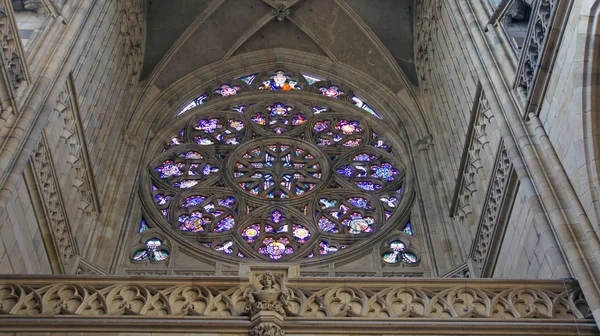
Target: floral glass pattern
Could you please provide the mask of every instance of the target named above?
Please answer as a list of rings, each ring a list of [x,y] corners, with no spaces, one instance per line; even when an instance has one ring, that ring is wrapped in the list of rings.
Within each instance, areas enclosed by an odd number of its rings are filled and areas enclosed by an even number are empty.
[[[354,120],[342,118],[341,119],[334,118],[330,119],[317,119],[312,128],[317,147],[318,146],[325,147],[338,146],[350,148],[360,147],[365,141],[365,133],[364,128],[358,120]]]
[[[320,197],[316,206],[319,229],[324,232],[336,234],[343,233],[357,234],[374,232],[376,223],[375,218],[375,208],[369,200],[363,197],[354,196],[350,197],[331,196],[329,197]]]
[[[358,188],[370,192],[379,190],[393,184],[399,180],[401,176],[401,171],[382,153],[377,154],[363,153],[359,153],[352,157],[350,161],[336,167],[336,171],[337,175],[351,182]],[[396,204],[392,201],[394,196],[390,197],[380,199],[391,208],[396,207],[391,205]]]

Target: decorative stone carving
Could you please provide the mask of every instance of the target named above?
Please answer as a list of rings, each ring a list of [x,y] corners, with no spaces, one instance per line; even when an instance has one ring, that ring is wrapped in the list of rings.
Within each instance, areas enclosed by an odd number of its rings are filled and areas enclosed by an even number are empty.
[[[477,233],[471,254],[471,257],[474,261],[475,267],[481,272],[488,263],[488,260],[492,243],[496,239],[497,235],[503,234],[503,230],[497,230],[499,225],[499,217],[504,201],[511,175],[513,171],[513,164],[503,144],[498,155],[489,187],[483,210],[481,215]]]
[[[259,282],[262,287],[262,289],[246,294],[246,306],[245,310],[251,317],[262,311],[273,311],[278,313],[282,316],[286,315],[285,307],[289,306],[287,301],[288,297],[283,290],[275,288],[276,278],[270,271],[268,271],[262,274]]]
[[[542,55],[546,46],[546,41],[551,28],[551,24],[554,18],[556,10],[558,4],[558,0],[540,0],[533,9],[528,30],[528,35],[525,40],[521,57],[521,63],[518,70],[517,77],[517,83],[518,87],[522,88],[529,99],[535,78],[542,60]]]
[[[434,144],[433,139],[433,135],[431,134],[427,134],[422,138],[418,140],[416,144],[419,151],[424,151],[430,149],[433,145]]]
[[[286,5],[281,3],[277,5],[277,7],[272,9],[272,14],[276,19],[278,21],[284,21],[287,16],[288,18],[291,13],[290,9],[286,7]]]
[[[250,336],[284,336],[284,332],[282,328],[274,323],[262,323],[250,329]]]
[[[70,265],[77,253],[77,249],[71,233],[71,228],[66,213],[55,172],[54,167],[47,148],[45,137],[43,137],[38,146],[32,158],[32,164],[36,177],[40,195],[43,201],[48,223],[49,223],[58,253],[65,270]]]
[[[18,89],[23,83],[29,81],[29,77],[27,68],[25,55],[18,32],[18,28],[15,19],[10,0],[0,0],[0,42],[2,47],[2,51],[1,55],[3,66],[2,70],[7,78],[11,86],[14,90]]]
[[[423,0],[418,2],[415,15],[415,30],[417,34],[415,41],[416,53],[415,65],[421,81],[424,81],[427,77],[427,73],[431,70],[430,63],[431,56],[433,49],[432,37],[437,29],[440,10],[441,6],[438,0]]]
[[[455,190],[455,194],[451,209],[451,215],[457,217],[460,223],[472,213],[471,200],[475,195],[477,191],[477,181],[485,178],[482,174],[483,165],[481,159],[482,152],[489,144],[487,130],[493,116],[484,92],[479,86],[478,91],[478,95],[475,101],[473,111],[474,115],[471,119],[471,123],[468,130],[459,172],[459,176]]]

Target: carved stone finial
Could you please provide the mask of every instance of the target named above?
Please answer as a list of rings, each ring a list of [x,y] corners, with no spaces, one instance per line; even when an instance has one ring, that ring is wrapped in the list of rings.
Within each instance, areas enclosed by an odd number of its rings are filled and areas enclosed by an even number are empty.
[[[272,14],[276,19],[278,21],[284,21],[287,16],[288,18],[291,13],[290,9],[288,8],[283,4],[279,4],[277,7],[272,9]]]

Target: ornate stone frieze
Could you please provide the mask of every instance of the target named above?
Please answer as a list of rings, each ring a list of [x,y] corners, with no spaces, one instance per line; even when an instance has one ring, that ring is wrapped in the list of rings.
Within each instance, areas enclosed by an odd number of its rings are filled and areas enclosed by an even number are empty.
[[[17,89],[24,83],[29,83],[29,77],[24,50],[19,36],[18,29],[15,19],[10,0],[0,0],[0,42],[2,45],[2,51],[1,55],[3,64],[2,71],[13,90]]]
[[[494,242],[500,241],[499,237],[503,235],[504,230],[504,226],[500,217],[501,211],[507,202],[512,202],[511,197],[507,197],[511,180],[511,176],[514,171],[512,162],[506,149],[503,144],[499,150],[485,201],[483,210],[481,214],[477,233],[470,256],[474,263],[475,268],[480,272],[480,276],[491,276],[492,266],[491,264],[495,263],[495,253],[491,253],[494,249]],[[503,212],[508,213],[508,211]]]
[[[37,149],[34,154],[31,162],[37,181],[38,191],[42,200],[47,222],[48,222],[56,247],[64,269],[68,269],[77,254],[77,248],[72,235],[63,200],[59,187],[53,163],[48,150],[45,137],[43,137],[39,144]]]
[[[454,197],[450,212],[452,217],[458,217],[460,223],[473,212],[471,201],[477,191],[477,182],[485,177],[479,175],[483,174],[482,153],[488,144],[488,137],[487,130],[490,124],[492,116],[486,96],[480,85],[478,89],[467,134],[457,180]]]
[[[374,279],[368,282],[344,279],[338,283],[331,279],[298,278],[286,284],[289,296],[285,298],[287,317],[306,318],[336,317],[341,318],[362,317],[377,320],[393,319],[398,317],[424,319],[475,319],[480,322],[489,319],[517,320],[521,319],[556,320],[591,319],[587,305],[576,283],[562,280],[526,281],[459,279],[405,279],[401,282],[391,279]],[[253,290],[250,284],[245,284],[242,278],[174,278],[89,277],[67,278],[38,276],[34,278],[20,277],[6,277],[0,280],[0,325],[12,316],[32,315],[57,316],[110,316],[114,318],[121,316],[135,316],[144,317],[165,316],[194,318],[213,317],[225,318],[248,315],[248,293]],[[254,302],[272,302],[276,300],[281,304],[281,290],[269,285],[268,278],[264,278],[263,290],[253,292]],[[257,312],[271,311],[269,308],[257,308]]]

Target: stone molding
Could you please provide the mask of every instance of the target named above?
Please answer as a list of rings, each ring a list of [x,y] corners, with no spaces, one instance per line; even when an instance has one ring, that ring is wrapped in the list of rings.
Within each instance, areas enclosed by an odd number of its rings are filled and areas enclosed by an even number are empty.
[[[481,277],[492,277],[497,257],[505,230],[506,224],[506,218],[511,212],[511,207],[514,201],[516,187],[518,182],[512,161],[505,146],[502,142],[498,153],[480,218],[477,233],[470,253],[470,257],[473,261],[474,271]]]
[[[448,328],[463,328],[472,321],[474,332],[488,329],[495,324],[506,334],[511,334],[509,325],[520,324],[521,334],[532,328],[557,328],[564,335],[589,334],[597,331],[586,303],[575,281],[555,280],[397,279],[371,278],[369,282],[359,278],[291,278],[266,271],[259,277],[262,289],[256,290],[252,283],[258,278],[251,274],[250,278],[224,277],[162,277],[68,276],[6,276],[0,279],[0,331],[23,331],[50,328],[44,330],[100,330],[110,325],[126,330],[133,328],[138,332],[155,329],[158,325],[181,329],[193,320],[196,324],[219,320],[215,328],[222,331],[237,327],[256,332],[273,331],[277,336],[295,326],[333,320],[346,321],[338,325],[340,332],[353,329],[352,321],[360,321],[366,325],[377,323],[389,323],[399,330],[401,326],[413,323],[421,323],[422,332],[432,332],[440,322]],[[251,296],[255,302],[277,301],[281,306],[275,312],[268,308],[255,310],[251,317],[247,308]],[[270,274],[272,283],[264,282],[265,274]],[[77,327],[85,319],[86,325]]]
[[[54,164],[49,151],[45,133],[42,138],[30,162],[35,180],[35,185],[44,210],[38,214],[45,217],[43,223],[47,223],[51,237],[48,237],[49,241],[44,236],[45,244],[53,245],[56,251],[56,255],[60,262],[60,272],[67,273],[72,268],[78,254],[78,249],[72,234],[71,229],[63,199],[58,182]]]

